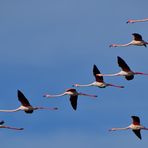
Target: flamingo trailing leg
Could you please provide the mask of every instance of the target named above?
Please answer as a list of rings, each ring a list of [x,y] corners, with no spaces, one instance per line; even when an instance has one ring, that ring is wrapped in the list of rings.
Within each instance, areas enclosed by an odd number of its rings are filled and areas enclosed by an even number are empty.
[[[19,128],[8,126],[4,125],[4,123],[6,122],[2,121],[0,123],[0,128],[5,128],[15,130],[23,130],[25,128]]]

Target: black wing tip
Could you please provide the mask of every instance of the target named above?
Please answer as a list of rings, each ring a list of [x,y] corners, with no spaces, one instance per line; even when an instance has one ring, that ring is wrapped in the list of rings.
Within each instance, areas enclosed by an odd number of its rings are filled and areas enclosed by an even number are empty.
[[[137,137],[141,140],[142,138],[140,131],[141,130],[132,130]]]
[[[1,122],[0,120],[0,125],[4,124],[5,123],[3,119]]]
[[[95,63],[93,66],[93,69],[97,69],[97,67]]]
[[[100,71],[96,65],[94,63],[93,69],[93,73],[94,75],[99,74],[100,74]]]
[[[140,118],[138,116],[132,115],[131,118]]]
[[[121,62],[125,61],[119,56],[117,56],[117,59],[118,63]]]
[[[133,36],[139,40],[142,40],[142,35],[138,33],[132,33]]]
[[[138,33],[132,33],[132,35],[141,35]]]
[[[118,61],[119,59],[123,59],[119,56],[117,56]]]
[[[20,91],[18,88],[17,92],[21,92]]]
[[[21,95],[21,97],[25,95],[19,90],[17,90],[18,97],[20,97]]]
[[[137,116],[131,116],[131,117],[134,123],[135,122],[136,122],[140,124],[140,118]]]
[[[19,89],[17,91],[19,95],[21,93],[22,95],[22,93]]]
[[[77,107],[72,107],[75,112],[77,109]]]
[[[74,111],[75,110],[76,112],[77,108],[77,104],[72,104],[71,102],[71,105]]]
[[[137,137],[141,140],[142,140],[142,137]]]

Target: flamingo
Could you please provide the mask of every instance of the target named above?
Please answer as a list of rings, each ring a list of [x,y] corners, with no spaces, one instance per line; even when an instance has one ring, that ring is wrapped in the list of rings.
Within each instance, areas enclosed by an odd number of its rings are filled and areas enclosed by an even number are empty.
[[[132,120],[132,124],[131,124],[128,126],[124,128],[115,128],[109,129],[109,131],[124,130],[126,130],[131,129],[139,139],[142,139],[140,131],[143,130],[148,130],[148,128],[145,127],[140,124],[140,120],[138,116],[131,116]]]
[[[5,128],[15,130],[23,130],[25,128],[19,128],[7,126],[3,125],[5,122],[4,121],[0,121],[0,128]]]
[[[18,91],[18,100],[21,102],[21,106],[15,109],[11,110],[0,110],[0,112],[14,112],[21,111],[25,111],[25,113],[33,113],[34,110],[42,109],[49,110],[57,110],[56,106],[55,108],[38,107],[35,107],[31,106],[29,102],[22,92],[19,90]]]
[[[56,95],[52,95],[46,94],[42,96],[45,97],[50,98],[63,96],[67,95],[70,95],[70,102],[73,109],[76,110],[77,108],[77,100],[79,95],[83,96],[87,96],[95,98],[96,97],[98,96],[94,95],[86,94],[79,92],[77,92],[76,89],[71,88],[69,89],[68,89],[63,93]]]
[[[138,20],[130,19],[125,23],[133,23],[140,22],[144,22],[148,21],[148,18],[144,18],[146,19],[138,19],[140,20],[136,19]]]
[[[148,74],[141,72],[133,72],[127,64],[122,58],[118,56],[117,59],[119,67],[122,69],[120,72],[113,74],[96,74],[99,76],[126,76],[124,77],[128,80],[130,80],[134,79],[134,75],[148,75]]]
[[[112,44],[108,47],[119,47],[119,46],[123,47],[133,45],[139,46],[143,46],[147,47],[148,42],[147,42],[143,40],[141,35],[137,33],[133,33],[132,36],[133,34],[133,40],[130,42],[126,44]]]
[[[124,86],[118,86],[113,84],[105,83],[103,79],[103,76],[98,76],[96,75],[101,73],[100,72],[96,65],[94,63],[93,70],[93,74],[96,80],[95,82],[88,84],[83,85],[79,84],[75,84],[72,86],[80,87],[78,86],[82,87],[80,86],[84,87],[91,86],[95,86],[100,88],[104,88],[110,86],[111,86],[119,88],[124,88]]]

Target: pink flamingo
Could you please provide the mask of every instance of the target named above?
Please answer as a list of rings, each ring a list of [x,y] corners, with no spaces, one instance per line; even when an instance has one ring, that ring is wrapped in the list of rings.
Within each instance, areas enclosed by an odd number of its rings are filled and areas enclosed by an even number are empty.
[[[4,123],[4,121],[1,121],[0,124],[0,128],[5,128],[15,130],[23,130],[25,128],[19,128],[7,126],[3,125]]]
[[[124,77],[128,80],[132,80],[134,77],[134,75],[148,75],[148,74],[141,72],[133,72],[127,64],[122,58],[118,56],[117,59],[119,67],[122,69],[120,72],[113,74],[96,74],[99,76],[126,76]]]
[[[93,74],[96,80],[95,82],[88,84],[83,85],[79,84],[75,84],[72,86],[80,87],[95,86],[100,88],[104,88],[110,86],[116,87],[119,88],[124,88],[124,86],[118,86],[113,84],[105,83],[103,79],[103,76],[98,76],[96,75],[101,74],[99,70],[95,64],[93,67]]]
[[[133,39],[132,41],[126,44],[112,44],[108,47],[119,47],[119,46],[123,47],[133,45],[139,46],[143,46],[147,47],[148,42],[147,42],[143,40],[141,35],[137,33],[134,33],[132,34],[134,38]]]
[[[130,19],[125,23],[133,23],[140,22],[144,22],[148,21],[148,18],[144,18],[146,19],[138,19],[140,20],[136,19]]]
[[[79,95],[83,96],[87,96],[95,98],[96,97],[98,96],[94,95],[86,94],[79,92],[77,92],[76,89],[70,88],[71,89],[67,89],[64,93],[56,95],[52,95],[46,94],[42,96],[45,97],[50,98],[63,96],[67,95],[70,95],[70,102],[73,109],[76,110],[77,108],[77,100]]]
[[[18,99],[21,103],[21,106],[16,109],[10,110],[0,110],[0,112],[14,112],[21,111],[21,110],[26,112],[27,113],[33,113],[34,110],[42,109],[49,110],[57,110],[57,108],[53,108],[39,107],[35,107],[31,106],[29,102],[22,92],[19,90],[18,91]]]
[[[140,131],[143,130],[148,130],[148,128],[145,127],[140,124],[140,120],[139,117],[135,116],[131,116],[132,120],[133,120],[132,124],[131,124],[128,126],[124,128],[113,128],[108,130],[111,131],[122,130],[126,130],[131,129],[139,139],[142,139]]]

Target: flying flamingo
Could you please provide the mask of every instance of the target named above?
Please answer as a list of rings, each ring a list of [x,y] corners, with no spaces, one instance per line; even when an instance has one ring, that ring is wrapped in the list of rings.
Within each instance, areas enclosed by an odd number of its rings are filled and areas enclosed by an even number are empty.
[[[132,80],[134,77],[134,75],[148,75],[148,74],[141,72],[133,72],[127,64],[122,58],[118,56],[117,59],[119,67],[122,69],[120,72],[113,74],[96,74],[99,76],[126,76],[124,77],[128,80]]]
[[[143,40],[141,35],[137,33],[133,33],[132,36],[133,34],[133,40],[130,42],[126,44],[112,44],[108,47],[119,47],[119,46],[123,47],[133,45],[139,46],[143,46],[147,47],[148,42],[147,42]]]
[[[4,121],[0,121],[0,128],[5,128],[15,130],[23,130],[25,128],[19,128],[7,126],[3,125],[5,122]]]
[[[96,97],[98,96],[94,95],[86,94],[79,92],[77,92],[76,89],[70,88],[71,89],[67,89],[64,93],[56,95],[52,95],[46,94],[42,96],[45,97],[50,98],[63,96],[67,95],[70,95],[70,102],[73,109],[76,110],[77,108],[77,100],[79,95],[83,96],[87,96],[95,98]]]
[[[133,23],[140,22],[144,22],[148,21],[148,18],[144,18],[146,19],[138,19],[140,20],[136,19],[138,20],[130,19],[125,23]]]
[[[132,120],[133,120],[132,124],[131,124],[128,126],[124,128],[113,128],[108,130],[111,131],[122,130],[126,130],[131,129],[139,139],[142,139],[140,131],[143,130],[148,130],[148,128],[145,127],[140,124],[140,120],[139,117],[135,116],[131,116]]]
[[[80,86],[84,87],[91,86],[95,86],[100,88],[104,88],[108,86],[111,86],[119,88],[124,88],[124,86],[118,86],[113,84],[105,83],[103,79],[103,76],[98,76],[96,75],[101,73],[100,72],[96,65],[94,63],[93,70],[93,74],[96,80],[95,82],[88,84],[83,85],[79,84],[74,84],[73,86],[79,87]]]
[[[22,92],[19,90],[18,91],[18,99],[21,103],[21,106],[16,109],[10,110],[0,110],[0,112],[14,112],[21,111],[21,110],[26,112],[27,113],[33,113],[34,110],[42,109],[49,110],[57,110],[57,108],[53,108],[39,107],[35,107],[31,106],[29,102]]]

